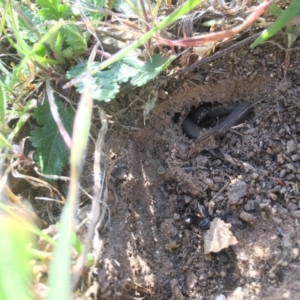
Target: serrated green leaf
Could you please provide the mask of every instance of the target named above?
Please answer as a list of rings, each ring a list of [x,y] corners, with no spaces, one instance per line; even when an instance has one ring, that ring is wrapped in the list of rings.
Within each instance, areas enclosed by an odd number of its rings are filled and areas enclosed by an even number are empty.
[[[96,10],[94,9],[90,11],[89,10],[85,11],[86,14],[91,16],[90,20],[101,20],[104,18],[105,14],[99,10]],[[84,2],[82,2],[83,7],[84,6],[86,2],[86,4],[92,4],[94,8],[98,8],[99,9],[104,8],[104,5],[105,7],[107,1],[105,0],[87,0]]]
[[[131,82],[131,84],[135,85],[140,86],[145,84],[154,78],[170,64],[174,58],[175,57],[165,57],[159,54],[156,54],[151,57],[140,71],[136,75],[132,77]]]
[[[130,78],[134,76],[139,73],[144,64],[145,63],[139,60],[135,57],[124,57],[123,59],[118,62],[117,62],[111,66],[111,72],[115,74],[116,75],[116,79],[118,83],[122,83],[127,82]]]
[[[118,75],[111,70],[102,71],[95,73],[91,79],[92,98],[96,100],[103,101],[110,101],[119,91],[120,85],[117,83]],[[87,66],[86,62],[79,64],[67,72],[66,76],[70,79],[78,76],[86,71]],[[78,93],[82,93],[84,87],[84,83],[80,81],[76,86]],[[98,67],[99,63],[95,62],[91,65],[91,69]]]
[[[126,82],[131,78],[131,84],[140,86],[154,78],[171,63],[174,58],[163,57],[163,56],[156,54],[146,64],[135,57],[131,56],[126,57],[115,63],[110,66],[110,69],[103,71],[99,71],[93,74],[91,81],[92,98],[101,101],[110,101],[119,92],[120,84]],[[87,67],[86,62],[79,64],[67,72],[67,78],[71,79],[79,76],[85,72]],[[78,92],[81,93],[84,87],[84,82],[79,82],[76,86]],[[98,62],[94,62],[91,67],[91,71],[97,69],[100,63]]]
[[[79,54],[86,50],[87,48],[87,44],[85,39],[80,28],[76,25],[65,25],[61,27],[61,32],[63,36],[65,41],[72,49],[74,53]]]
[[[273,36],[275,34],[282,28],[288,24],[294,17],[300,13],[300,0],[293,0],[292,2],[285,11],[283,11],[273,24],[270,27],[263,31],[261,35],[252,43],[250,47],[253,48],[261,44],[266,40]]]
[[[71,58],[75,56],[73,55],[75,55],[73,50],[70,46],[69,48],[63,50],[61,54],[62,54],[62,57],[67,58]]]
[[[115,79],[111,77],[112,73],[109,71],[105,71],[97,73],[91,79],[92,98],[96,100],[103,101],[107,102],[114,98],[119,91],[120,87],[118,83],[113,80]],[[81,94],[84,88],[84,84],[85,83],[81,82],[76,86],[78,92]]]
[[[71,14],[71,9],[69,5],[67,4],[61,4],[57,1],[49,0],[36,0],[36,2],[42,9],[39,10],[38,13],[41,18],[45,20],[56,20],[63,19],[65,20],[69,18]]]
[[[34,27],[39,28],[39,33],[41,34],[45,33],[45,30],[43,26],[41,26],[44,22],[40,16],[26,6],[20,5],[20,9],[24,14],[30,21]],[[25,40],[29,40],[32,44],[38,41],[38,39],[36,35],[33,31],[31,27],[30,29],[27,23],[20,17],[19,16],[19,21],[20,31],[22,31],[22,36]]]
[[[69,156],[70,152],[68,147],[65,144],[55,123],[51,113],[48,101],[47,101],[42,105],[37,107],[34,112],[34,117],[39,125],[43,127],[36,127],[31,131],[32,137],[32,145],[37,148],[37,156],[39,165],[43,173],[60,175],[69,162]],[[63,102],[57,102],[58,111],[61,119],[65,127],[69,134],[71,133],[74,120],[74,112],[71,108],[63,109]]]

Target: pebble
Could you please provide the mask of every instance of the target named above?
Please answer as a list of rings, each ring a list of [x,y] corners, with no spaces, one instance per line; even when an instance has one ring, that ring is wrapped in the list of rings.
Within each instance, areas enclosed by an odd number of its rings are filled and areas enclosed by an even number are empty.
[[[163,166],[159,166],[157,169],[157,173],[161,175],[165,174],[166,170]]]
[[[297,211],[291,211],[291,215],[294,217],[298,219],[300,219],[300,210],[295,210]]]
[[[251,211],[255,210],[255,201],[251,201],[247,202],[244,206],[244,210],[247,211]]]
[[[282,187],[279,192],[281,194],[285,194],[287,192],[287,188],[286,187]]]
[[[209,188],[212,188],[214,185],[213,179],[212,181],[210,178],[204,178],[203,181]]]
[[[287,151],[288,155],[289,154],[295,151],[297,147],[297,145],[295,141],[293,140],[289,140],[286,145]]]
[[[246,222],[250,224],[255,224],[257,222],[257,218],[251,214],[244,211],[240,213],[240,218]]]
[[[269,193],[269,198],[270,196],[271,200],[276,201],[277,199],[277,195],[273,193]]]
[[[127,170],[125,169],[119,169],[116,173],[116,178],[121,181],[126,180],[127,176]]]
[[[226,297],[222,294],[218,295],[213,299],[216,300],[226,300]]]
[[[299,154],[295,154],[291,156],[292,161],[298,161],[300,157],[300,155]]]
[[[289,163],[285,165],[287,169],[293,171],[293,172],[297,172],[297,170],[294,165],[295,164]]]
[[[291,211],[296,211],[298,209],[298,205],[295,203],[288,203],[290,204],[286,207]]]
[[[173,217],[175,221],[176,220],[180,220],[180,215],[176,213],[175,213]]]
[[[286,169],[282,169],[279,174],[279,176],[280,178],[284,178],[286,173]]]
[[[298,248],[295,248],[291,249],[291,257],[292,259],[296,259],[299,255],[299,249]]]
[[[227,276],[227,272],[223,271],[220,271],[220,275],[219,273],[220,277],[225,278]]]
[[[278,154],[277,157],[277,161],[279,164],[283,164],[284,162],[284,158],[282,154]]]
[[[168,94],[169,93],[162,89],[159,89],[158,94],[158,98],[164,99],[163,100],[167,98]]]
[[[196,284],[198,280],[197,276],[196,275],[196,274],[191,271],[188,271],[187,273],[186,280],[186,284],[188,289],[193,289]]]

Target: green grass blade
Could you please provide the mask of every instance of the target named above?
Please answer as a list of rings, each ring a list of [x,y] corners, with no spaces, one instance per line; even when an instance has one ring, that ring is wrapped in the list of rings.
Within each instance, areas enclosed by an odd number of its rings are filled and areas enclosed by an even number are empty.
[[[0,147],[4,147],[8,149],[12,149],[11,145],[7,139],[1,134],[3,133],[0,133]]]
[[[70,280],[71,276],[71,252],[72,236],[74,228],[75,211],[79,190],[78,184],[81,166],[88,140],[89,132],[91,123],[92,109],[93,102],[91,96],[91,90],[90,83],[91,81],[88,70],[85,80],[85,86],[78,107],[74,123],[74,126],[72,138],[71,159],[71,168],[70,185],[66,204],[63,210],[61,221],[60,235],[57,241],[57,245],[54,249],[54,256],[49,275],[49,283],[50,291],[47,300],[70,300],[71,284]]]
[[[0,255],[0,299],[19,300],[17,299],[28,300],[33,300],[34,298],[33,294],[29,287],[30,277],[29,251],[28,250],[29,237],[27,232],[18,220],[7,215],[5,217],[1,211],[0,226],[0,251],[3,255]],[[0,193],[1,198],[5,196]]]
[[[0,82],[0,128],[3,133],[3,128],[5,124],[6,108],[7,99],[5,91],[3,87],[2,82]]]
[[[50,290],[47,299],[50,300],[54,300],[58,299],[62,300],[66,300],[70,299],[70,293],[71,261],[71,239],[73,231],[74,225],[74,208],[69,198],[63,210],[61,218],[61,227],[59,231],[59,235],[56,246],[54,247],[53,258],[53,262],[50,269],[49,276],[49,286]]]
[[[283,14],[283,10],[280,7],[273,3],[274,4],[271,4],[268,10],[271,14],[277,18],[281,15],[282,12]],[[262,2],[264,1],[259,1]]]
[[[13,9],[12,0],[8,2],[9,4],[10,20],[14,34],[15,37],[20,50],[23,51],[21,52],[27,54],[30,52],[30,48],[26,42],[24,40],[20,34],[20,29],[19,31],[18,25],[16,21],[18,20],[17,16]]]
[[[293,1],[289,6],[277,19],[270,27],[263,31],[261,35],[254,41],[250,47],[253,48],[261,44],[266,40],[273,36],[275,34],[282,28],[287,25],[289,21],[291,21],[294,17],[300,13],[300,0],[293,0]]]

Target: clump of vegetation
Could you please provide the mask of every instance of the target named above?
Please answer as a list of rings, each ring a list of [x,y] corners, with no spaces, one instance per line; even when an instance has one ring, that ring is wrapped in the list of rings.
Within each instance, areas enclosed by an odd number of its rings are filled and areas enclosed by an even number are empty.
[[[101,167],[101,151],[107,128],[106,116],[102,108],[97,109],[102,127],[96,142],[95,165],[95,183],[103,183],[94,187],[93,204],[87,241],[84,246],[75,234],[74,216],[79,190],[79,178],[83,159],[88,140],[94,103],[108,102],[115,98],[125,83],[134,87],[141,87],[153,80],[164,70],[167,75],[176,73],[175,60],[183,54],[186,48],[191,48],[189,53],[193,53],[193,47],[214,44],[246,32],[251,35],[250,27],[269,9],[268,17],[272,21],[270,26],[265,22],[259,22],[264,29],[250,47],[255,48],[284,27],[287,34],[287,48],[291,47],[299,33],[300,25],[296,17],[300,12],[300,0],[293,0],[285,10],[267,0],[247,13],[244,6],[226,6],[221,0],[216,9],[233,11],[232,18],[213,18],[203,23],[212,31],[194,34],[193,23],[199,23],[199,16],[203,17],[208,9],[207,3],[200,6],[202,0],[188,0],[178,7],[173,7],[169,1],[159,1],[127,0],[105,1],[101,0],[77,1],[42,0],[30,1],[0,1],[1,24],[0,57],[0,166],[1,170],[0,191],[4,202],[0,206],[4,213],[0,228],[0,247],[7,255],[0,265],[1,278],[9,278],[0,282],[0,299],[69,299],[71,290],[75,290],[82,270],[96,263],[100,251],[91,251],[91,240],[100,238],[94,235],[96,228],[102,225],[107,208],[104,196],[106,169]],[[43,232],[31,223],[32,218],[44,223],[24,205],[22,197],[16,196],[13,185],[8,183],[8,176],[12,176],[10,183],[22,178],[34,186],[42,186],[60,195],[53,183],[55,179],[70,180],[67,200],[62,197],[59,201],[64,206],[57,230]],[[35,149],[34,159],[25,150],[24,130],[31,135],[31,144]],[[28,268],[31,259],[34,266],[46,265],[46,269],[35,274]],[[62,172],[70,164],[70,178],[62,177]],[[44,282],[41,278],[43,272],[49,274],[49,280]],[[71,265],[75,266],[73,270],[75,281],[71,283]],[[183,59],[182,68],[188,65],[188,59]],[[25,127],[29,124],[34,124],[32,131]],[[42,248],[37,239],[45,241]],[[7,283],[13,278],[14,287]],[[23,212],[16,214],[16,207]],[[33,283],[29,289],[28,280]],[[234,19],[239,16],[238,24]],[[15,204],[12,209],[10,200]],[[121,42],[114,47],[116,41]]]

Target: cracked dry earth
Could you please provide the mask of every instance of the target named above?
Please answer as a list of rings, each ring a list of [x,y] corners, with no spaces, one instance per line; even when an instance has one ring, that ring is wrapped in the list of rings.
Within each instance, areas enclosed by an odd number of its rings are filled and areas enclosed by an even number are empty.
[[[106,231],[100,234],[104,240],[103,252],[98,267],[97,280],[100,285],[100,299],[236,299],[300,299],[300,201],[299,193],[300,165],[300,84],[299,53],[293,53],[286,77],[282,75],[284,53],[274,45],[249,51],[245,49],[189,75],[185,80],[169,82],[160,88],[158,102],[144,121],[142,114],[142,99],[136,102],[123,114],[116,113],[129,106],[130,102],[115,100],[104,109],[112,116],[104,150],[113,169],[111,174],[114,181],[109,192],[108,202],[111,212],[111,221]],[[217,147],[212,151],[201,151],[186,159],[186,154],[192,142],[182,132],[181,123],[189,110],[205,102],[221,103],[238,102],[248,100],[253,101],[263,98],[241,124],[216,141]],[[214,233],[210,227],[216,222],[225,233]],[[207,244],[209,234],[216,237],[213,246]]]

